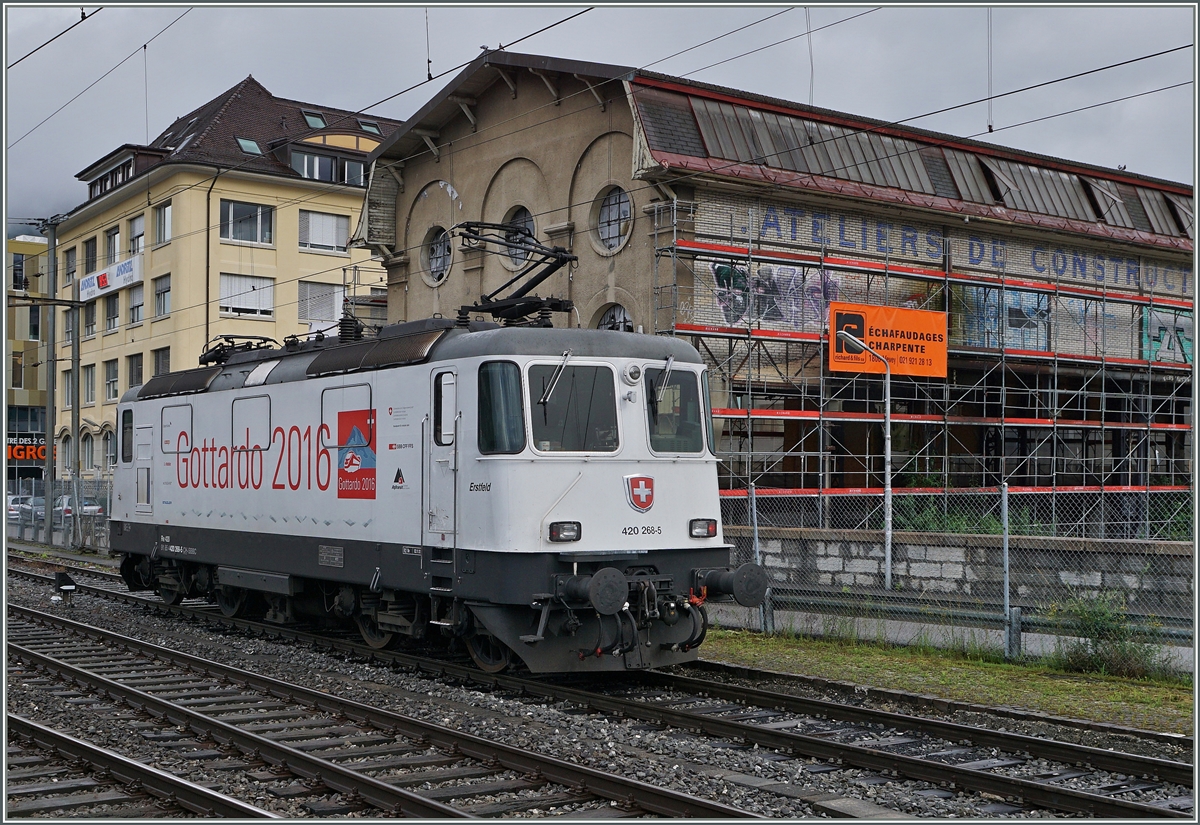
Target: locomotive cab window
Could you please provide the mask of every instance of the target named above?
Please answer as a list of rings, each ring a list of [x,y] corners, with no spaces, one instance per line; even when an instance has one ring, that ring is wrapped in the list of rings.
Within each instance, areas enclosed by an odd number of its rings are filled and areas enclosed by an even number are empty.
[[[525,446],[525,435],[519,366],[511,362],[486,362],[480,366],[478,382],[479,411],[478,416],[478,446],[482,454],[512,454],[521,452]]]
[[[456,378],[455,373],[445,372],[436,376],[434,388],[434,437],[435,443],[441,446],[448,446],[454,444],[455,422],[457,407]]]
[[[536,364],[529,367],[528,376],[529,395],[534,447],[543,452],[615,452],[619,446],[616,409],[614,374],[610,368],[597,366],[574,366],[564,361],[559,364]]]
[[[699,397],[696,374],[688,370],[676,369],[647,368],[644,375],[651,449],[656,452],[683,453],[698,453],[704,450],[703,430],[704,422]]]
[[[133,461],[133,414],[132,410],[122,410],[121,439],[121,459],[123,463],[127,464]]]

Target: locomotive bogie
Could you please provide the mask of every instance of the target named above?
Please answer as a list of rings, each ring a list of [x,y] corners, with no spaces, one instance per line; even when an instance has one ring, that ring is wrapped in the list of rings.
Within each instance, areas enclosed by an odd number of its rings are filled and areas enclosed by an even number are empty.
[[[693,349],[674,339],[579,330],[465,328],[433,320],[385,329],[377,341],[249,352],[220,365],[157,378],[127,394],[119,410],[120,450],[114,493],[112,547],[124,556],[122,572],[130,589],[155,589],[167,601],[206,596],[230,616],[262,611],[269,621],[326,620],[356,623],[367,643],[383,647],[399,636],[459,639],[482,668],[500,669],[518,658],[535,672],[632,669],[692,659],[706,627],[705,598],[761,599],[766,579],[760,568],[732,570],[720,530],[715,465],[700,360]]]

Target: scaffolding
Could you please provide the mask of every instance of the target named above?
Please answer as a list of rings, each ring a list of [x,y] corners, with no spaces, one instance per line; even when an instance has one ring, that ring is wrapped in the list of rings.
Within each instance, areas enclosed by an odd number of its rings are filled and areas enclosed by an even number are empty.
[[[1191,540],[1193,309],[1192,301],[1053,281],[1026,280],[956,269],[947,250],[941,271],[892,261],[842,258],[821,247],[781,251],[730,231],[728,238],[697,237],[695,204],[676,200],[654,205],[653,313],[655,333],[689,337],[709,367],[726,524],[745,524],[747,491],[790,504],[764,511],[772,526],[878,529],[882,523],[882,376],[835,373],[828,370],[828,302],[834,300],[948,312],[949,371],[946,379],[892,377],[893,465],[897,529],[953,529],[970,515],[957,504],[974,492],[1007,482],[1029,535]]]

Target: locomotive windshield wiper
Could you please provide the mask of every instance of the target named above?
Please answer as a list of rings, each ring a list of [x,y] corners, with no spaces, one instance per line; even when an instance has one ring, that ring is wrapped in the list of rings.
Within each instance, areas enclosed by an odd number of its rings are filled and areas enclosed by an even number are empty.
[[[673,356],[669,356],[666,363],[665,372],[663,376],[661,385],[658,388],[656,399],[656,404],[661,402],[672,371],[674,358]]]
[[[564,370],[571,353],[569,349],[563,352],[562,360],[552,375],[549,384],[538,403],[540,405],[546,405],[558,382]]]

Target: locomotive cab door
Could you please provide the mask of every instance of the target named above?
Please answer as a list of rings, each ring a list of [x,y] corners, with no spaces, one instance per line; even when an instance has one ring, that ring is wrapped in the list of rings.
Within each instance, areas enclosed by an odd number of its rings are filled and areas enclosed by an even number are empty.
[[[135,511],[140,514],[152,514],[152,481],[153,447],[154,442],[153,427],[149,426],[140,426],[135,429],[134,438],[134,462],[136,486],[136,504]]]
[[[453,369],[436,370],[432,375],[431,390],[431,405],[426,442],[428,451],[424,530],[424,545],[434,547],[454,547],[456,527],[458,441],[459,417],[457,395],[457,376]]]

